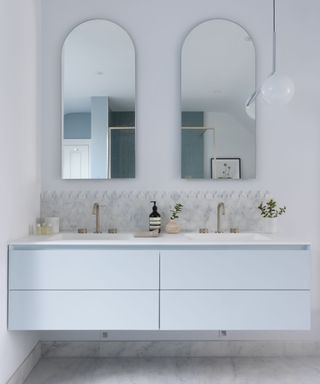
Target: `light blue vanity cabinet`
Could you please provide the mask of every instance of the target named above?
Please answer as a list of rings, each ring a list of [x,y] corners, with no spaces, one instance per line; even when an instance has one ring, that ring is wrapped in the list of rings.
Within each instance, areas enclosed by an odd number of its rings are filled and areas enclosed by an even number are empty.
[[[309,329],[310,325],[310,251],[306,249],[264,249],[254,247],[243,249],[235,249],[167,251],[161,253],[161,293],[160,297],[161,307],[161,329],[168,330],[203,330],[216,329],[239,330],[282,330]]]
[[[10,245],[9,252],[8,326],[10,330],[219,330],[305,330],[310,328],[311,251],[309,245],[290,244],[286,245],[267,244],[230,245],[174,243],[170,237],[170,244],[161,242],[161,238],[135,244],[133,240],[118,246],[98,245],[42,245]]]
[[[133,250],[127,251],[90,248],[62,248],[48,247],[43,249],[33,248],[16,249],[11,247],[9,254],[9,330],[80,330],[117,329],[150,330],[159,328],[159,252],[150,250]]]

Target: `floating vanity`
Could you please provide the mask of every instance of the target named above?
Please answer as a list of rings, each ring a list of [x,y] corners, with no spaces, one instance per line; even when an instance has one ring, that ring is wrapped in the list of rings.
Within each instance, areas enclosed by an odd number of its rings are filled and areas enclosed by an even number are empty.
[[[162,235],[157,238],[135,238],[130,234],[88,234],[84,235],[63,233],[49,237],[29,237],[9,244],[8,325],[9,330],[235,330],[310,330],[311,251],[308,243],[287,240],[273,235],[269,237],[261,234],[200,234]]]

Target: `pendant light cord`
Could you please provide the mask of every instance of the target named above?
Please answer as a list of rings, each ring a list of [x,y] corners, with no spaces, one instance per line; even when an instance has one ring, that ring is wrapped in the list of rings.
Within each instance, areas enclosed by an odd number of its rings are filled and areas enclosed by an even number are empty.
[[[276,71],[276,55],[277,51],[276,46],[276,0],[273,0],[273,56],[272,69],[272,73],[273,75]]]
[[[272,50],[272,71],[270,75],[271,77],[276,71],[276,0],[273,0],[273,32],[272,45],[273,43]],[[248,108],[255,100],[260,93],[260,88],[256,89],[249,99],[246,104],[246,108]]]

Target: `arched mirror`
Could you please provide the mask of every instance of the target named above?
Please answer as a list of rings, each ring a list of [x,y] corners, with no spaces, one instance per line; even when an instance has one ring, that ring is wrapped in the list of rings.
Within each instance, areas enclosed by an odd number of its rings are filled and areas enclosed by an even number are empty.
[[[256,172],[256,138],[255,105],[251,104],[250,109],[246,109],[246,103],[255,90],[255,48],[252,40],[246,31],[236,23],[221,19],[214,19],[202,23],[194,28],[186,37],[182,47],[181,60],[181,128],[182,139],[181,162],[181,178],[230,179],[246,179],[255,178]]]
[[[127,32],[116,24],[106,20],[97,19],[82,23],[72,30],[64,42],[62,56],[62,179],[94,179],[131,178],[135,177],[135,51],[133,43]]]

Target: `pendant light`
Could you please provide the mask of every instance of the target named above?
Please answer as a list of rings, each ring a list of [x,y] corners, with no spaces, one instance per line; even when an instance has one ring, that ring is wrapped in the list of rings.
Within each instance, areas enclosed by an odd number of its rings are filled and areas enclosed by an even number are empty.
[[[270,104],[277,105],[286,104],[290,102],[294,94],[295,89],[293,81],[287,76],[277,73],[276,66],[277,45],[276,32],[276,0],[273,0],[273,50],[272,71],[268,78],[263,82],[261,89],[255,91],[249,99],[246,104],[246,110],[249,116],[252,117],[252,112],[250,113],[252,109],[251,105],[254,104],[256,98],[259,94],[261,92],[263,99]]]
[[[273,55],[272,72],[270,76],[266,79],[261,88],[261,92],[264,100],[271,104],[286,104],[290,102],[294,94],[295,89],[293,81],[287,76],[281,75],[277,73],[276,68],[277,45],[276,32],[276,0],[273,0]]]
[[[247,114],[250,118],[254,120],[255,118],[255,106],[256,108],[255,98],[257,94],[255,91],[254,94],[247,100],[245,108]]]

